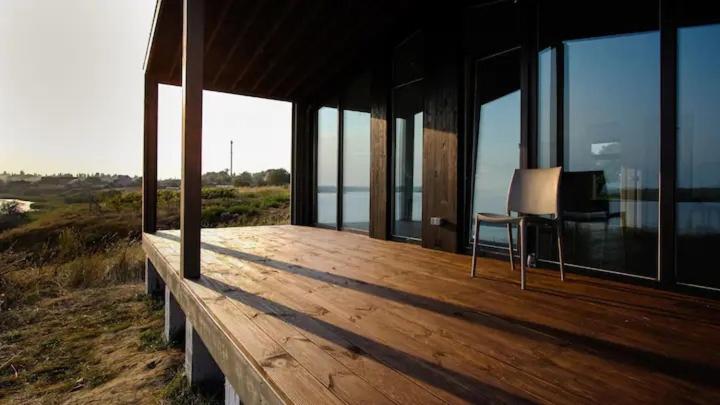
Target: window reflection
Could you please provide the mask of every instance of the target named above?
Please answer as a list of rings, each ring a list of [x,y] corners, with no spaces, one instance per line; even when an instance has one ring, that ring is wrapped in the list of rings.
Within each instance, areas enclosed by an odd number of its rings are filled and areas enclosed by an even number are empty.
[[[659,136],[659,33],[648,32],[568,41],[564,42],[565,85],[564,90],[564,144],[563,211],[568,262],[582,266],[655,278],[657,271],[658,174]]]
[[[369,83],[369,75],[364,75],[350,86],[343,101],[343,201],[343,229],[368,230],[369,226],[370,178],[370,145],[371,127]]]
[[[421,239],[422,209],[422,177],[423,145],[423,113],[422,82],[418,81],[393,90],[394,132],[394,213],[393,234],[397,236],[417,239]]]
[[[677,165],[677,263],[678,281],[703,286],[720,288],[720,273],[712,263],[716,262],[714,249],[720,241],[720,143],[720,47],[720,24],[681,28],[678,31],[677,110]]]
[[[519,149],[521,129],[521,104],[519,51],[512,51],[502,55],[481,61],[477,65],[477,101],[478,105],[477,130],[475,157],[475,168],[473,184],[472,212],[506,213],[508,188],[514,170],[519,167]],[[507,247],[507,229],[505,225],[499,226],[483,223],[480,230],[481,243]]]
[[[337,223],[337,198],[338,150],[338,111],[336,107],[324,106],[319,109],[317,115],[317,213],[317,224],[335,227]]]
[[[557,115],[555,106],[557,102],[556,91],[557,86],[556,81],[556,68],[555,64],[556,52],[555,48],[547,48],[539,53],[538,62],[538,137],[537,166],[540,168],[546,168],[553,167],[557,165],[556,153]]]

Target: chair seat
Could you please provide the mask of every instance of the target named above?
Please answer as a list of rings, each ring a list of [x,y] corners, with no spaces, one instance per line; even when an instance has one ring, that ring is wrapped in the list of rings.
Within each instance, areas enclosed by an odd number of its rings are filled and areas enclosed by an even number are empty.
[[[515,217],[507,215],[488,213],[476,213],[476,219],[482,222],[506,224],[509,223],[515,224],[520,223],[521,217]]]

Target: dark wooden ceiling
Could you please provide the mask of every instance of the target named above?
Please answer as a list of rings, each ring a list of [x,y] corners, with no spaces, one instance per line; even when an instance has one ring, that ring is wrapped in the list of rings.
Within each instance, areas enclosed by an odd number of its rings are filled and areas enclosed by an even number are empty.
[[[313,96],[344,73],[366,64],[373,54],[385,51],[392,44],[389,40],[400,27],[407,27],[412,20],[412,0],[206,0],[205,21],[205,89],[209,90],[291,101]],[[181,85],[181,70],[182,0],[160,0],[146,63],[146,71],[156,77],[160,83]]]

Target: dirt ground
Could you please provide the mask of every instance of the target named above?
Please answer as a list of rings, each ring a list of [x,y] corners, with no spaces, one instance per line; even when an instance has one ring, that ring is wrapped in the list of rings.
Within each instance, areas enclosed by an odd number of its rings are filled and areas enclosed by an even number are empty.
[[[168,388],[181,370],[183,354],[178,348],[167,347],[162,340],[162,303],[151,300],[142,293],[142,284],[135,282],[107,287],[75,290],[54,298],[40,298],[35,304],[0,313],[0,317],[7,317],[2,324],[15,326],[0,332],[0,404],[144,404],[173,403]]]

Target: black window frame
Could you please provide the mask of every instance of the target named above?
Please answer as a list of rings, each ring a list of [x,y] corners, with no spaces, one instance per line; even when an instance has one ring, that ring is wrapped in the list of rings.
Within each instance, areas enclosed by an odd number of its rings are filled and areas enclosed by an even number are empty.
[[[388,128],[389,140],[388,159],[389,165],[388,169],[389,177],[387,198],[389,199],[388,222],[389,222],[388,235],[390,240],[422,245],[422,232],[419,238],[403,236],[395,234],[395,224],[396,200],[395,196],[396,174],[396,155],[395,151],[396,145],[395,110],[395,91],[404,87],[416,84],[425,85],[425,77],[424,64],[420,69],[417,75],[409,77],[406,81],[398,78],[396,62],[398,51],[405,45],[411,43],[414,39],[419,41],[421,50],[420,61],[423,63],[425,39],[423,30],[416,30],[407,36],[393,47],[393,55],[391,61],[391,68],[392,74],[389,101]],[[423,87],[423,97],[422,104],[424,105],[424,96],[425,92]],[[424,142],[424,121],[423,124],[423,138],[422,142]],[[423,122],[425,108],[423,107]]]
[[[314,170],[313,177],[313,227],[342,231],[367,235],[369,234],[369,229],[361,229],[343,226],[343,196],[344,192],[343,185],[344,163],[344,117],[345,105],[344,98],[346,87],[344,87],[342,92],[338,95],[330,97],[323,104],[313,108],[313,166]],[[320,108],[324,107],[332,104],[337,109],[338,119],[338,125],[337,129],[338,139],[337,152],[336,195],[336,213],[335,226],[318,223],[318,200],[317,196],[318,190],[318,163],[319,159],[318,148],[318,115]],[[372,75],[368,72],[363,72],[352,77],[354,80],[365,75],[372,81]]]

